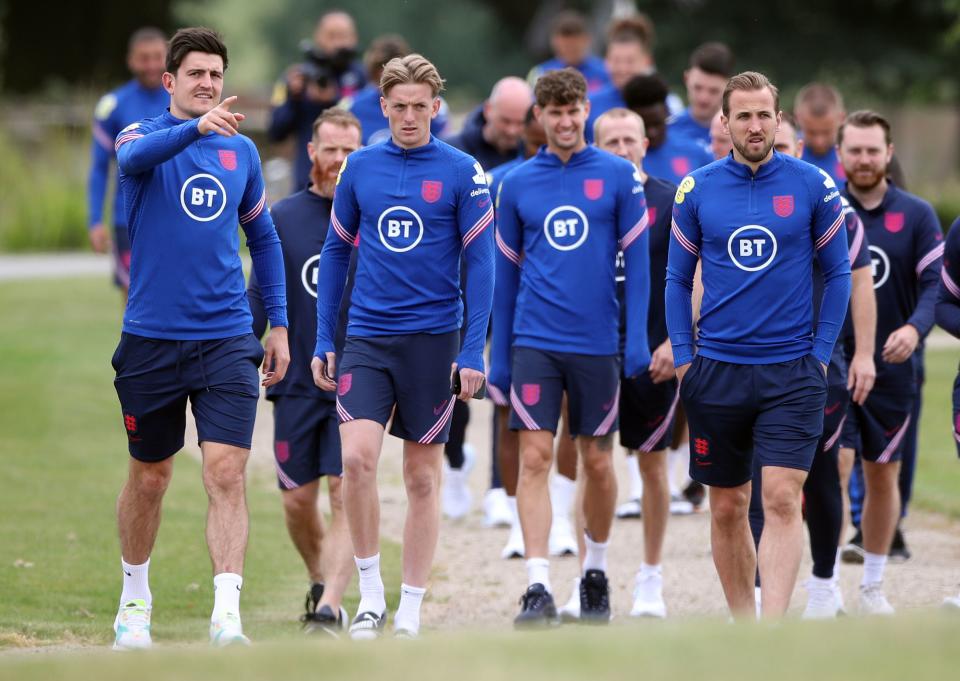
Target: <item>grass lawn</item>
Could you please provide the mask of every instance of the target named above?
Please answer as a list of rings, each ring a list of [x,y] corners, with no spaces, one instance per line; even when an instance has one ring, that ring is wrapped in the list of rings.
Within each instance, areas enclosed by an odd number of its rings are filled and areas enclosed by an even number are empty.
[[[119,336],[120,298],[102,279],[87,279],[7,283],[0,285],[0,304],[7,310],[0,334],[0,354],[6,362],[0,411],[0,458],[4,463],[0,503],[0,647],[67,642],[107,643],[110,639],[120,585],[119,556],[113,505],[126,474],[126,445],[109,362]],[[197,461],[180,453],[173,482],[165,499],[163,524],[152,560],[151,589],[164,608],[154,620],[156,639],[194,641],[204,638],[212,602],[211,570],[204,539],[206,501]],[[296,633],[306,587],[306,574],[285,530],[276,482],[270,475],[253,476],[248,487],[252,528],[246,566],[243,606],[245,628],[256,641]],[[397,565],[398,546],[385,546],[385,567]],[[398,575],[384,576],[388,585],[398,586]]]

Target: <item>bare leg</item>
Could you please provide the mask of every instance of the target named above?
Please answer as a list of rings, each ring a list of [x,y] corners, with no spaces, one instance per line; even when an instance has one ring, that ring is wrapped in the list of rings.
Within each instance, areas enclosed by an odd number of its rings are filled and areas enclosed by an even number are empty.
[[[662,551],[667,523],[670,512],[670,492],[667,471],[667,454],[665,449],[653,452],[637,452],[644,491],[642,499],[642,518],[644,533],[644,562],[649,565],[660,565],[662,558]]]
[[[714,562],[731,612],[737,619],[755,619],[756,613],[754,586],[756,567],[756,553],[748,519],[748,514],[751,486],[750,482],[731,488],[710,487],[711,527],[711,543]]]
[[[801,511],[801,495],[806,472],[802,470],[771,466],[764,466],[762,472],[762,495],[765,521],[759,547],[759,566],[761,581],[763,618],[781,617],[787,610],[798,573],[803,550],[803,523]]]
[[[321,549],[324,532],[320,513],[317,507],[319,479],[296,488],[282,491],[282,498],[288,532],[307,569],[308,575],[312,582],[324,582],[324,574],[321,568]]]
[[[571,480],[577,480],[577,443],[571,436],[569,424],[568,400],[565,392],[562,403],[562,419],[560,433],[556,443],[556,457],[557,473]]]
[[[584,495],[584,511],[586,528],[592,540],[599,543],[606,542],[609,538],[616,506],[617,484],[612,461],[613,441],[612,434],[600,437],[579,436],[585,476]]]
[[[850,503],[848,491],[851,477],[855,461],[855,452],[853,449],[841,448],[838,455],[838,464],[840,479],[842,503],[843,507],[842,514],[842,527],[847,528],[850,524]],[[840,542],[842,546],[845,542],[843,536],[845,530],[841,534]]]
[[[344,508],[355,555],[364,558],[376,555],[379,551],[380,508],[376,477],[376,472],[383,440],[383,426],[371,420],[359,419],[340,424],[343,466],[344,471],[342,489]]]
[[[318,606],[329,605],[336,615],[340,606],[343,595],[352,577],[354,568],[353,551],[342,496],[342,481],[341,477],[327,476],[331,511],[331,521],[323,542],[320,560],[321,572],[325,578],[325,590]]]
[[[509,430],[509,423],[510,407],[498,407],[498,424],[500,444],[499,448],[501,481],[508,497],[516,497],[519,471],[519,437],[517,432]]]
[[[517,490],[518,510],[522,528],[527,559],[548,557],[548,543],[552,517],[552,509],[549,493],[548,478],[553,456],[553,433],[545,430],[519,432],[520,453],[520,469]]]
[[[870,553],[886,556],[889,552],[900,514],[900,497],[898,483],[900,462],[878,463],[863,460],[863,469],[866,495],[865,495],[861,523],[863,534],[864,550]]]
[[[209,499],[207,518],[206,537],[212,563],[214,575],[225,573],[242,574],[245,553],[248,539],[249,521],[245,496],[245,469],[250,450],[220,443],[202,442],[201,446],[203,461],[203,483]]]
[[[153,549],[160,524],[162,500],[173,474],[173,457],[154,463],[141,462],[131,457],[129,461],[128,478],[119,495],[116,509],[122,558],[128,563],[138,565],[145,563],[149,558]]]
[[[439,491],[442,466],[443,444],[426,445],[405,441],[404,446],[403,474],[408,500],[408,507],[403,536],[403,581],[406,585],[425,588],[431,569],[439,533]]]

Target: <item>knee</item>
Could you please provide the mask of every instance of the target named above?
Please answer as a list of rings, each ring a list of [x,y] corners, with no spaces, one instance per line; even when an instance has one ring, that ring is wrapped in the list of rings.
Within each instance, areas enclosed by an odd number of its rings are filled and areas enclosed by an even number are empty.
[[[307,493],[303,487],[299,487],[291,490],[287,490],[282,493],[282,499],[285,512],[289,516],[300,516],[316,510],[316,499],[314,495]]]
[[[329,492],[329,500],[332,514],[336,515],[343,511],[342,477],[332,475],[327,477]]]
[[[344,477],[348,477],[352,480],[370,479],[376,476],[376,457],[374,453],[366,451],[362,449],[357,449],[343,452],[342,460]]]
[[[210,496],[214,496],[226,494],[233,494],[244,489],[245,481],[245,466],[238,462],[225,457],[216,461],[205,462],[203,472],[203,480],[205,488]]]
[[[799,491],[790,486],[783,485],[770,490],[764,490],[763,501],[764,517],[769,520],[778,520],[786,522],[800,517],[801,497]]]
[[[521,466],[521,471],[524,476],[544,477],[548,475],[552,464],[552,451],[548,449],[544,449],[537,447],[522,447],[520,452]]]
[[[437,493],[438,485],[438,478],[437,473],[432,467],[406,467],[404,474],[404,480],[408,498],[423,499],[431,497]]]
[[[665,485],[668,483],[666,461],[665,457],[654,453],[649,453],[637,452],[638,459],[641,476],[645,487],[657,487]]]
[[[601,481],[606,480],[614,475],[612,457],[610,454],[602,452],[589,454],[583,458],[583,470],[587,478],[596,481]]]
[[[157,499],[162,498],[172,477],[172,467],[166,462],[151,464],[145,464],[138,462],[130,473],[130,481],[138,496]]]
[[[713,520],[716,524],[723,526],[730,526],[742,522],[747,515],[749,504],[749,495],[744,493],[736,493],[715,494],[711,496],[710,507]]]

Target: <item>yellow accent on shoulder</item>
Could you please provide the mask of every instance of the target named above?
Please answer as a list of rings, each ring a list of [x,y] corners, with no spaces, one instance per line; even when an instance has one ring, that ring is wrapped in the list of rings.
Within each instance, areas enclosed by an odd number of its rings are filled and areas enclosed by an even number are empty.
[[[688,193],[694,188],[695,184],[695,180],[690,176],[686,176],[681,182],[679,186],[680,191],[684,193]]]
[[[347,156],[343,161],[339,170],[336,181],[336,185],[339,185],[341,180],[342,175],[347,166],[348,158]]]
[[[675,203],[679,205],[683,203],[685,199],[685,194],[681,186],[677,191],[675,197]]]
[[[107,119],[116,108],[118,103],[116,96],[111,93],[101,97],[96,106],[94,112],[96,119],[103,121]]]

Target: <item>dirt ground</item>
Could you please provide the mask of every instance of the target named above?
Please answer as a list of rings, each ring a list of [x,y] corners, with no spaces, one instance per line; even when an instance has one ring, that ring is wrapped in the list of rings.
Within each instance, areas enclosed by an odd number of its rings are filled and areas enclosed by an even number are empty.
[[[508,529],[484,529],[481,506],[483,494],[489,484],[491,424],[490,402],[473,402],[467,440],[477,450],[477,461],[469,480],[475,498],[472,512],[458,521],[443,519],[433,573],[423,609],[423,626],[434,629],[462,627],[497,629],[507,627],[518,610],[518,600],[527,585],[523,560],[502,560],[499,554],[507,539]],[[904,529],[913,558],[905,563],[887,566],[886,595],[897,610],[937,607],[946,595],[955,595],[960,581],[960,524],[938,515],[914,512],[905,520]],[[667,532],[663,563],[665,600],[670,618],[726,615],[721,587],[714,568],[709,548],[709,511],[692,515],[671,517]],[[633,578],[642,558],[642,521],[616,519],[611,540],[608,575],[612,586],[611,602],[615,618],[627,618],[632,602]],[[401,441],[388,435],[379,467],[383,535],[400,542],[406,505],[401,476]],[[273,469],[271,407],[261,402],[250,466],[263,471]],[[579,569],[576,557],[551,559],[551,578],[558,603],[566,602]],[[848,609],[854,612],[862,566],[844,564],[840,575]],[[810,573],[809,553],[807,549],[790,610],[799,614],[807,602],[802,582]],[[615,452],[622,500],[626,494],[625,457],[619,449]]]

